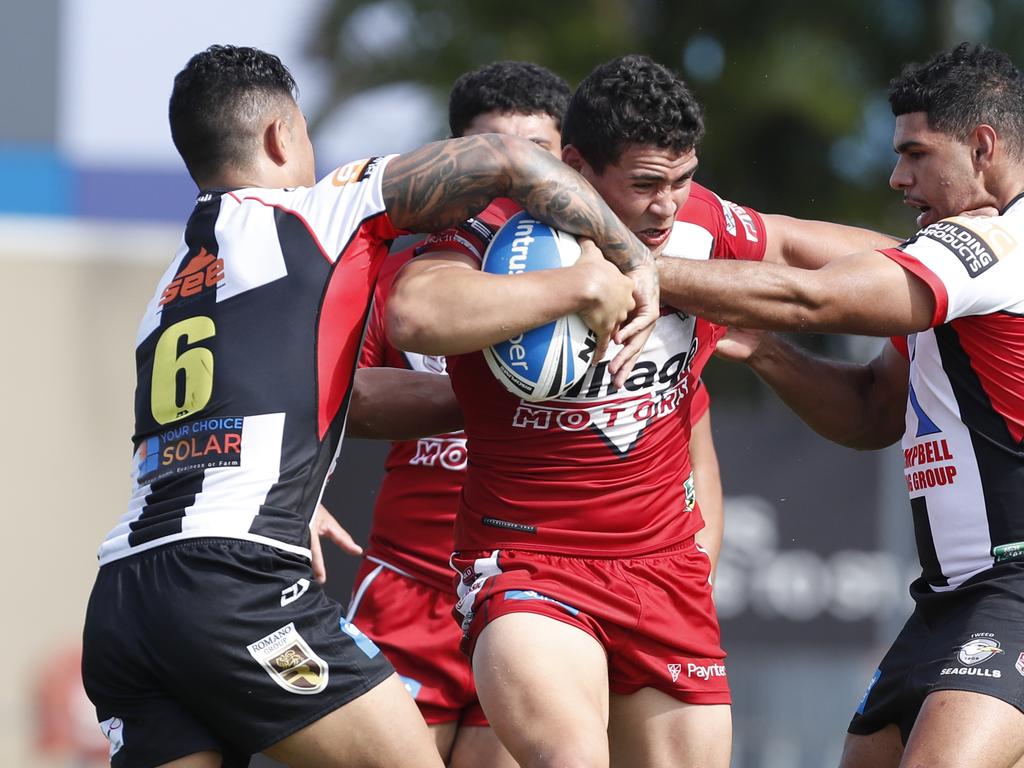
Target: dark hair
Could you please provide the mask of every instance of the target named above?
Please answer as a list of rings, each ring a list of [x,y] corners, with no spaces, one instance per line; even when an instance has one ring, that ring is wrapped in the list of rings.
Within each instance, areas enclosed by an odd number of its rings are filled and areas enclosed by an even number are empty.
[[[569,85],[560,77],[546,68],[529,62],[503,61],[489,64],[461,75],[451,89],[449,100],[449,126],[453,137],[461,137],[475,118],[482,114],[493,112],[524,115],[545,114],[553,118],[559,130],[571,93]]]
[[[652,145],[682,153],[697,146],[704,133],[702,109],[686,84],[670,70],[645,56],[633,54],[621,57],[598,66],[582,81],[573,96],[565,115],[562,132],[562,146],[572,144],[599,174],[609,164],[616,163],[628,145]]]
[[[192,177],[199,182],[229,167],[249,167],[261,140],[258,132],[260,123],[269,108],[281,108],[283,99],[294,101],[298,95],[294,78],[278,57],[255,48],[214,45],[192,57],[175,79],[169,105],[169,117],[172,139]]]
[[[940,53],[924,64],[907,64],[900,76],[890,81],[889,98],[894,116],[917,112],[926,112],[929,127],[961,140],[965,139],[977,125],[986,124],[994,127],[1016,157],[1024,156],[1024,81],[1020,72],[1008,55],[998,50],[964,42],[951,50]]]

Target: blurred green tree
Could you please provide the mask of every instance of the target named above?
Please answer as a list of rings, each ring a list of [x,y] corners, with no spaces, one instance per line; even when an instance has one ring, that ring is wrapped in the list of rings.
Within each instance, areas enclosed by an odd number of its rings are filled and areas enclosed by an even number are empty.
[[[888,82],[906,62],[924,60],[938,50],[965,39],[1001,47],[1020,61],[1024,58],[1024,3],[1019,0],[837,0],[815,4],[804,0],[688,2],[679,0],[522,0],[514,5],[462,0],[337,0],[328,10],[311,43],[311,53],[332,71],[332,98],[314,123],[359,92],[398,82],[414,82],[430,88],[443,105],[450,85],[461,72],[500,58],[530,60],[550,67],[575,85],[598,62],[629,52],[643,52],[681,73],[704,104],[707,128],[698,179],[721,194],[761,210],[859,224],[902,235],[913,231],[914,216],[886,186],[893,160],[891,141],[893,119],[885,96]]]

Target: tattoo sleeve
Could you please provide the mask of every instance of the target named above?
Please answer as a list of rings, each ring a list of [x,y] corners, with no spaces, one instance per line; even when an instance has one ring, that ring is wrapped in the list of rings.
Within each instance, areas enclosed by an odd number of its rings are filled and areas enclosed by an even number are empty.
[[[611,261],[626,273],[651,260],[649,252],[619,220],[585,179],[568,166],[526,140],[493,134],[475,136],[432,143],[394,159],[385,170],[383,193],[389,215],[396,226],[413,231],[436,231],[457,224],[478,213],[496,197],[510,197],[540,220],[566,232],[591,238]]]

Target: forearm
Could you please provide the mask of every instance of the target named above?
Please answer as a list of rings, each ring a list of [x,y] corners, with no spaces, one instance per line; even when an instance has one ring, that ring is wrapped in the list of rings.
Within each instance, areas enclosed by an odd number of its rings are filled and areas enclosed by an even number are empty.
[[[345,433],[350,437],[395,440],[413,439],[462,429],[462,415],[447,376],[430,373],[392,368],[362,368],[356,371]]]
[[[724,531],[724,504],[719,465],[712,437],[710,423],[710,416],[707,412],[693,427],[691,438],[691,461],[697,502],[706,526],[696,534],[695,538],[698,544],[707,551],[711,564],[712,576],[716,569]]]
[[[746,363],[776,392],[780,399],[816,432],[830,441],[849,447],[861,450],[883,448],[898,439],[902,431],[902,403],[896,394],[896,401],[882,390],[875,366],[828,360],[814,356],[773,334],[765,334],[756,352]]]
[[[605,256],[625,273],[652,262],[649,252],[612,212],[593,188],[577,173],[568,166],[526,140],[491,134],[474,136],[431,144],[394,159],[385,171],[383,192],[389,215],[397,226],[416,231],[437,231],[456,224],[478,213],[495,197],[508,197],[519,203],[535,217],[563,231],[592,238]]]
[[[388,337],[397,348],[424,354],[459,354],[476,351],[500,342],[589,306],[592,290],[575,269],[547,270],[510,276],[489,274],[459,266],[415,264],[396,281],[386,312]]]

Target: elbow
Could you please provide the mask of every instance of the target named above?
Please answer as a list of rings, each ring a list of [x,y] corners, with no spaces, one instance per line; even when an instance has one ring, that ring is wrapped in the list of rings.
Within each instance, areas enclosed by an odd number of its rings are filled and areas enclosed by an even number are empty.
[[[425,313],[416,307],[414,302],[406,302],[390,301],[385,314],[385,327],[388,339],[393,346],[401,351],[414,352],[422,354],[435,354],[432,350],[428,350],[430,338],[429,325],[425,320]]]

